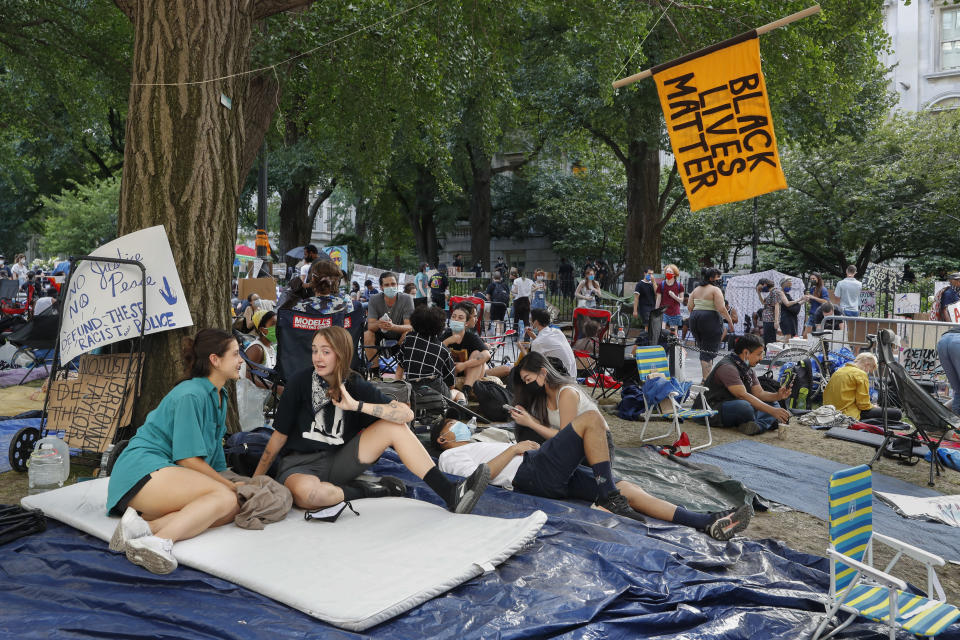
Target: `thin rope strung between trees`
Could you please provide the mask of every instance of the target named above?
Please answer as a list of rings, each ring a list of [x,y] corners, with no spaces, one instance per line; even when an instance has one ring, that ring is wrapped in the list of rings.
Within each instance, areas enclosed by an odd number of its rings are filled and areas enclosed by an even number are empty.
[[[351,32],[284,60],[270,65],[246,71],[204,80],[167,83],[132,83],[131,86],[186,86],[207,84],[245,75],[253,74],[272,69],[276,74],[276,67],[280,66],[292,61],[312,54],[326,47],[373,28],[436,1],[437,0],[425,0],[418,4],[408,8]]]
[[[640,50],[647,38],[651,35],[653,31],[669,9],[673,4],[675,0],[670,0],[667,6],[649,30],[642,40],[637,46],[631,55],[621,68],[616,75],[620,76],[635,56]]]

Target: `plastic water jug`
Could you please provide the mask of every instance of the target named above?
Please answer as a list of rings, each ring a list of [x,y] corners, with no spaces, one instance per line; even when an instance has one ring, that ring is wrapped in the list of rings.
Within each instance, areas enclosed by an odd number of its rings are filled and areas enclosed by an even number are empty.
[[[48,436],[38,441],[28,461],[28,493],[32,495],[61,487],[69,476],[69,449],[64,441],[55,437]]]

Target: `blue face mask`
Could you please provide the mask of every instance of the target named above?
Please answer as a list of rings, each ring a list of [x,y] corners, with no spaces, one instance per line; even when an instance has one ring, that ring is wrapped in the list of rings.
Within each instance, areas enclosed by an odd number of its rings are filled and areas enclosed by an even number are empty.
[[[385,287],[383,291],[385,296],[389,298],[393,298],[397,296],[398,292],[398,287]]]
[[[763,286],[761,290],[764,292],[768,292],[770,289],[770,287],[765,285],[766,286]]]
[[[449,324],[450,328],[453,333],[459,333],[464,331],[465,327],[465,323],[461,321],[455,321],[451,320]]]
[[[644,280],[648,282],[650,282],[652,278],[652,276],[651,274],[647,274],[644,276]]]
[[[595,277],[595,275],[591,274],[589,275],[587,275],[587,279],[591,281],[593,281]]]
[[[783,287],[783,291],[785,292],[789,292],[790,291],[792,287],[789,285]]]
[[[472,433],[468,425],[457,420],[451,427],[449,431],[454,435],[456,442],[466,442],[471,441]]]

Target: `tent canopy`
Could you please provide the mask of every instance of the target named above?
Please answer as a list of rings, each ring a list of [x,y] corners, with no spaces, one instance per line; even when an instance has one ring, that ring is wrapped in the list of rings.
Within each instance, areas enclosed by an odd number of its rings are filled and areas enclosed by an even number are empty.
[[[803,287],[803,280],[799,277],[773,270],[764,271],[732,277],[728,280],[725,291],[726,300],[737,312],[739,316],[736,328],[736,333],[744,333],[744,318],[761,309],[763,305],[756,291],[757,284],[763,277],[771,280],[778,285],[785,278],[790,278],[792,282],[792,291],[788,294],[793,300],[802,295]],[[798,323],[801,328],[805,320],[806,309],[801,309],[798,319]]]

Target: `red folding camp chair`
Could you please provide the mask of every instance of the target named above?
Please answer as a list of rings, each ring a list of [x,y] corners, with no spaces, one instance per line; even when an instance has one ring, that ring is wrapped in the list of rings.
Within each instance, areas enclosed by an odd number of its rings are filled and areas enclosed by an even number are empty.
[[[577,359],[577,369],[585,372],[584,376],[588,379],[593,378],[593,386],[598,382],[597,374],[598,370],[599,346],[608,330],[612,314],[607,310],[578,307],[573,310],[573,336],[571,340],[574,355]],[[582,344],[578,350],[576,345],[583,337],[583,323],[588,320],[594,320],[600,324],[596,335],[590,337],[588,349]]]
[[[476,306],[477,310],[477,323],[475,329],[478,334],[482,334],[484,323],[484,310],[485,300],[474,296],[451,296],[449,300],[449,305],[451,310],[455,304],[464,301],[470,302]]]

